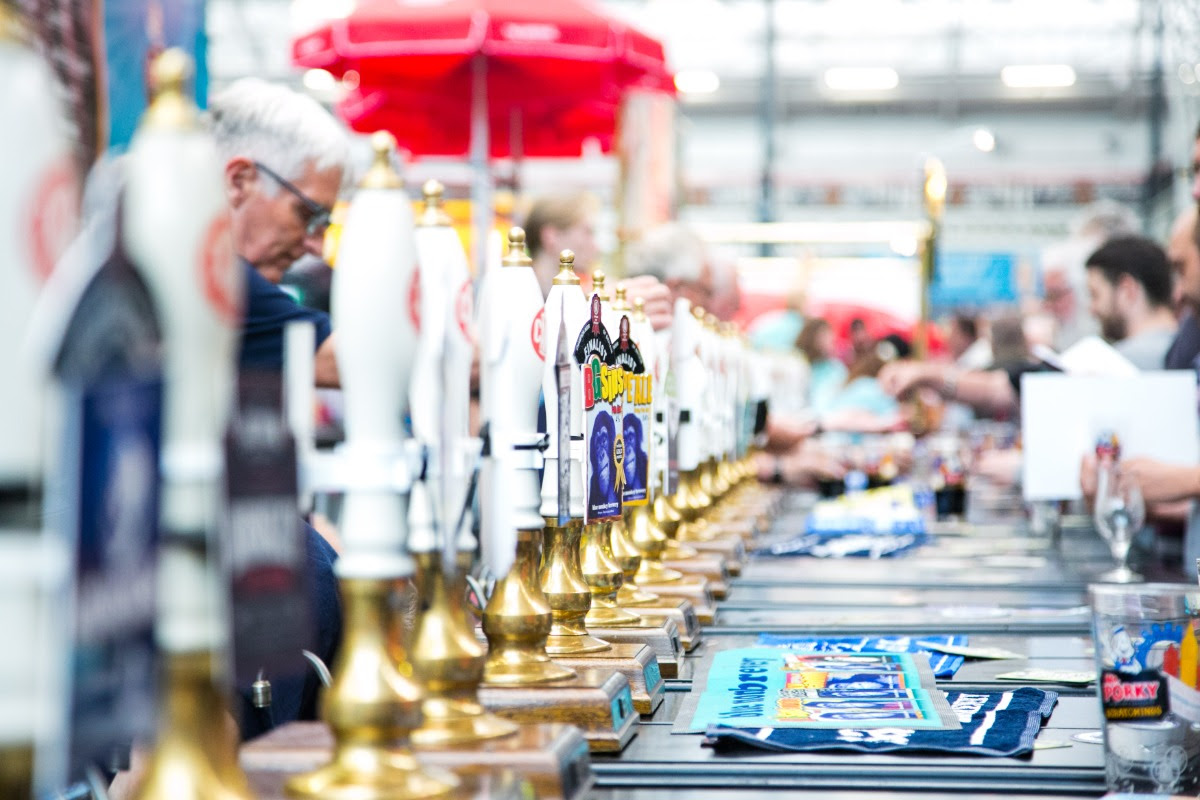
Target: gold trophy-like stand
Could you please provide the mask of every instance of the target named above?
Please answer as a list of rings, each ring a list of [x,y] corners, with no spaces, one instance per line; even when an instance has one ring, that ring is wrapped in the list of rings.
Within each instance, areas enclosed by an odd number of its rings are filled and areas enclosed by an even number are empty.
[[[511,768],[530,781],[538,797],[571,800],[581,797],[593,783],[585,738],[575,726],[556,724],[519,724],[487,711],[477,697],[484,670],[485,650],[475,635],[465,601],[466,579],[470,555],[461,552],[455,569],[449,576],[442,570],[440,553],[432,552],[417,555],[424,612],[419,618],[411,649],[413,670],[424,685],[423,723],[411,736],[421,762],[451,770],[462,776],[494,774],[497,769]]]
[[[558,527],[555,520],[548,519],[546,530],[549,541],[542,562],[540,577],[542,588],[551,606],[554,625],[546,647],[556,663],[576,670],[597,668],[616,670],[629,680],[634,708],[640,714],[651,714],[662,703],[664,691],[661,668],[653,650],[639,642],[607,642],[591,635],[584,624],[592,599],[591,590],[582,577],[579,561],[579,547],[582,525],[578,520],[569,521],[566,526]]]
[[[581,552],[581,564],[584,579],[592,591],[592,607],[586,619],[588,631],[610,643],[635,643],[648,645],[654,654],[663,675],[675,678],[678,674],[678,663],[683,650],[675,624],[664,617],[641,616],[617,605],[617,596],[624,578],[623,572],[612,558],[610,545],[611,525],[608,521],[585,524]]]
[[[489,644],[483,684],[479,688],[479,699],[487,709],[517,722],[557,722],[574,724],[582,728],[590,750],[597,752],[619,752],[635,735],[635,712],[628,679],[618,672],[588,669],[577,672],[553,662],[544,649],[553,623],[551,609],[535,577],[541,553],[542,530],[519,530],[516,559],[508,575],[498,581],[484,610],[483,629]]]
[[[654,581],[641,578],[644,573],[662,577],[664,583],[679,583],[683,574],[663,567],[660,560],[652,558],[656,555],[661,557],[667,538],[654,523],[651,506],[645,505],[626,509],[624,529],[631,543],[641,556],[636,572],[629,579],[640,588],[644,585],[655,586]],[[674,622],[679,633],[681,644],[685,652],[692,652],[702,640],[699,618],[692,603],[688,600],[652,591],[657,600],[649,604],[627,607],[631,611],[640,615],[666,616]]]

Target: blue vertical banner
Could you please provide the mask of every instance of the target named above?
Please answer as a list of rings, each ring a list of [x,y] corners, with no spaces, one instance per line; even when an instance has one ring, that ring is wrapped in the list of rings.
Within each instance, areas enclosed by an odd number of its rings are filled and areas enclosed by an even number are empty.
[[[179,47],[192,56],[195,63],[193,86],[197,105],[205,108],[208,90],[207,41],[205,30],[205,0],[16,0],[37,43],[62,85],[77,147],[77,159],[82,172],[109,149],[119,153],[127,147],[148,100],[149,63],[163,49]]]
[[[103,0],[103,32],[106,81],[105,91],[109,116],[107,148],[119,151],[127,146],[146,107],[149,93],[149,67],[153,59],[166,48],[178,47],[189,53],[195,62],[194,91],[197,106],[206,107],[207,91],[206,39],[204,30],[205,0]]]
[[[937,267],[930,288],[930,299],[934,310],[947,311],[962,307],[981,307],[992,304],[1017,302],[1018,297],[1016,281],[1017,275],[1017,257],[1015,253],[1001,252],[978,252],[952,251],[939,253]]]

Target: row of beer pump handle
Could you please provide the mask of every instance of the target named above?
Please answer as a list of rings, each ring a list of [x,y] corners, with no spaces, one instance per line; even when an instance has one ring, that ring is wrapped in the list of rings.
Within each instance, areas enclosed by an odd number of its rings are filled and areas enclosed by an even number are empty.
[[[288,331],[285,375],[290,419],[297,435],[302,507],[318,492],[344,492],[340,529],[345,546],[336,564],[345,610],[345,638],[323,703],[336,743],[330,764],[289,781],[288,792],[301,798],[334,796],[361,779],[362,752],[422,735],[432,743],[507,735],[512,725],[484,713],[460,688],[478,683],[485,657],[459,601],[478,546],[501,595],[510,572],[538,568],[542,530],[592,519],[596,503],[590,492],[585,377],[599,382],[574,345],[589,325],[639,349],[650,419],[646,442],[646,506],[675,493],[675,475],[694,475],[706,461],[736,461],[752,443],[748,420],[757,363],[743,341],[684,300],[676,301],[671,330],[654,332],[636,297],[630,305],[619,287],[610,301],[602,272],[593,276],[591,296],[584,293],[568,250],[547,298],[543,298],[519,227],[508,231],[508,254],[480,280],[477,305],[464,249],[441,207],[443,188],[429,181],[417,215],[393,165],[394,141],[383,132],[372,137],[374,160],[346,210],[330,304],[344,401],[345,443],[329,454],[312,447],[312,334],[301,327]],[[232,406],[243,283],[231,246],[218,155],[183,89],[188,67],[179,54],[169,53],[154,65],[157,91],[129,150],[121,215],[124,246],[138,266],[160,311],[164,347],[161,547],[157,639],[167,661],[163,726],[140,798],[250,797],[222,716],[229,603],[211,556],[221,515],[224,464],[221,444]],[[452,659],[407,665],[391,634],[390,594],[415,574],[417,561],[457,615]],[[519,665],[518,630],[498,610],[483,620],[490,644],[489,681],[559,680],[574,673],[548,662]],[[402,748],[394,747],[369,780],[402,796],[427,796],[451,790],[455,776],[422,767]],[[9,278],[0,297],[10,342],[23,340],[39,290],[23,272]],[[508,609],[551,627],[551,611],[539,590],[527,598],[513,580]],[[29,142],[31,171],[66,157],[62,140],[39,136]],[[18,420],[35,432],[38,391],[12,392],[11,410],[0,421]],[[423,709],[436,720],[422,728],[422,703],[416,677],[437,677],[450,699]],[[37,457],[0,464],[0,479],[39,482]],[[478,357],[483,442],[469,429],[472,361]],[[630,455],[610,450],[609,480]],[[22,349],[18,368],[36,372]],[[11,263],[25,264],[34,258],[14,252]],[[472,536],[477,508],[482,542]],[[20,215],[0,204],[4,221]]]

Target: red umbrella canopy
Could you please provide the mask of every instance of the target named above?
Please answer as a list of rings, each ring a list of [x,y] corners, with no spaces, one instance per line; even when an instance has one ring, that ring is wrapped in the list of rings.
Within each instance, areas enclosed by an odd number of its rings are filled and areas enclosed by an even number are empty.
[[[582,140],[596,137],[605,150],[611,145],[617,107],[624,91],[636,87],[673,92],[672,80],[660,43],[613,18],[584,0],[362,0],[348,18],[328,22],[293,41],[293,60],[300,66],[326,69],[338,77],[357,73],[338,112],[357,130],[389,129],[404,147],[417,155],[460,155],[468,150],[476,55],[486,59],[486,83],[491,156],[578,155]]]

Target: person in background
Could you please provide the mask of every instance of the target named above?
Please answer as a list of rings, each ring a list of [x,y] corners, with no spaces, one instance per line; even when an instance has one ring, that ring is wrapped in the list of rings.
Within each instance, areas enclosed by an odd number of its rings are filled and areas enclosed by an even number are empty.
[[[1172,282],[1166,254],[1157,244],[1143,237],[1126,236],[1111,239],[1090,255],[1086,263],[1090,311],[1100,324],[1102,334],[1120,353],[1141,370],[1162,369],[1165,355],[1175,336],[1177,325],[1171,305]]]
[[[796,339],[803,327],[804,321],[805,292],[797,285],[786,294],[784,308],[765,312],[757,316],[748,327],[747,332],[754,348],[760,350],[790,352],[794,349]]]
[[[1167,248],[1167,256],[1174,278],[1172,301],[1179,317],[1179,326],[1176,336],[1166,354],[1163,365],[1164,369],[1192,369],[1200,352],[1200,322],[1195,307],[1200,304],[1200,248],[1197,244],[1197,206],[1191,205],[1178,215],[1173,225]]]
[[[1101,201],[1090,206],[1072,223],[1069,237],[1042,250],[1043,309],[1055,320],[1055,329],[1052,348],[1061,352],[1086,336],[1096,334],[1096,324],[1084,307],[1083,298],[1086,292],[1085,263],[1087,256],[1108,240],[1119,236],[1134,235],[1137,229],[1137,218],[1125,207],[1109,201]]]
[[[976,317],[960,310],[951,317],[947,337],[947,346],[956,364],[966,369],[986,369],[992,365],[993,355],[990,342],[980,334],[979,323]]]
[[[693,304],[709,309],[713,304],[717,286],[717,279],[707,246],[694,229],[684,223],[669,222],[649,230],[629,246],[625,259],[628,275],[654,279],[664,285],[674,297],[685,297]]]
[[[856,411],[882,418],[889,418],[892,425],[898,424],[899,406],[895,399],[882,390],[877,379],[879,372],[890,359],[881,355],[881,350],[894,357],[895,345],[881,341],[880,345],[857,360],[850,369],[840,390],[830,399],[826,413]]]
[[[1185,521],[1186,528],[1177,557],[1169,557],[1168,564],[1178,570],[1189,581],[1195,581],[1197,559],[1200,555],[1200,465],[1174,465],[1143,457],[1122,459],[1121,469],[1136,479],[1151,517],[1165,520],[1180,519]],[[1195,247],[1200,230],[1196,223],[1196,207],[1192,207],[1191,214],[1183,214],[1176,220],[1172,237],[1172,263],[1176,278],[1174,295],[1192,319],[1191,325],[1200,313],[1200,259],[1196,259],[1194,249],[1178,246],[1175,236],[1190,229]],[[1195,356],[1189,359],[1182,326],[1181,331],[1164,361],[1164,365],[1198,369]],[[1193,144],[1191,171],[1193,181],[1191,191],[1193,200],[1200,205],[1200,129],[1198,129]],[[1094,456],[1084,455],[1081,471],[1081,483],[1085,496],[1094,496],[1096,468]]]
[[[247,286],[239,361],[242,368],[281,370],[283,361],[283,333],[287,322],[311,321],[316,329],[315,373],[317,385],[335,387],[339,384],[334,343],[328,315],[302,306],[277,286],[288,269],[304,255],[322,256],[324,235],[349,162],[349,142],[341,127],[315,100],[287,88],[254,78],[243,78],[213,98],[206,119],[224,166],[225,193],[231,212],[231,231],[235,253],[242,262]]]
[[[524,222],[527,249],[533,262],[533,268],[544,296],[548,295],[554,277],[559,271],[561,250],[571,250],[575,254],[574,269],[582,276],[590,276],[598,257],[598,249],[595,238],[595,217],[599,208],[593,195],[582,192],[548,195],[536,199],[531,206]]]
[[[810,318],[805,323],[796,341],[796,347],[804,356],[808,363],[810,372],[809,379],[808,406],[818,417],[830,410],[833,399],[845,384],[848,372],[844,364],[836,357],[833,330],[826,320],[819,318]]]
[[[847,361],[848,365],[854,365],[872,352],[874,348],[875,341],[868,331],[865,321],[860,316],[851,320],[849,328],[849,343],[850,349]]]
[[[315,100],[284,87],[253,78],[239,80],[212,99],[206,119],[222,161],[226,196],[231,212],[231,229],[234,251],[242,262],[247,282],[240,360],[241,370],[281,370],[284,328],[291,321],[311,321],[316,329],[316,384],[335,388],[339,383],[333,336],[328,314],[301,306],[277,285],[287,270],[305,254],[322,255],[323,236],[349,164],[349,143],[341,127]],[[311,578],[310,589],[316,622],[316,654],[331,664],[341,635],[341,610],[333,564],[338,555],[326,538],[305,524],[306,546]],[[310,669],[303,678],[273,679],[272,723],[315,718],[319,681]],[[261,715],[253,712],[248,687],[240,687],[243,739],[265,732]]]

